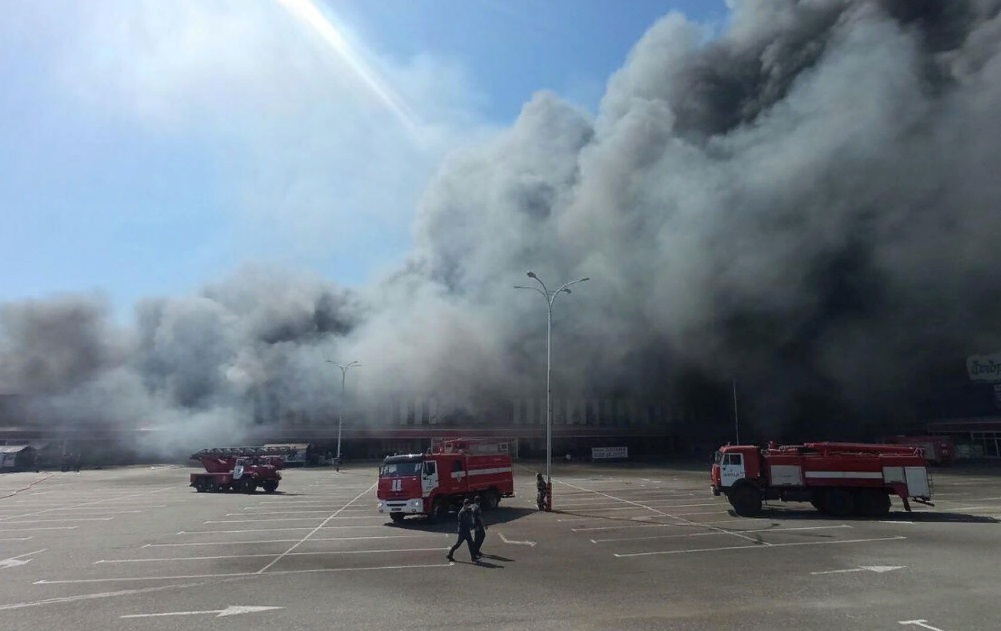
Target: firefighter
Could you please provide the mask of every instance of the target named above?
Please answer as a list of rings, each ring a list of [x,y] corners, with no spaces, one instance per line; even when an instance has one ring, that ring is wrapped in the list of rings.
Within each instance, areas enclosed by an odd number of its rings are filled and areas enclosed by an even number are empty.
[[[475,555],[476,559],[480,559],[483,555],[481,549],[485,536],[486,525],[483,519],[481,506],[482,500],[481,496],[477,494],[473,501],[472,507],[474,518],[474,537]]]
[[[456,543],[452,546],[447,555],[449,561],[455,561],[453,554],[465,541],[469,550],[472,562],[477,562],[476,549],[471,532],[475,524],[475,518],[471,500],[468,497],[463,500],[463,505],[458,514],[458,529],[457,527],[458,537]]]
[[[542,474],[537,472],[537,500],[538,510],[542,511],[545,507],[547,490],[547,486]]]

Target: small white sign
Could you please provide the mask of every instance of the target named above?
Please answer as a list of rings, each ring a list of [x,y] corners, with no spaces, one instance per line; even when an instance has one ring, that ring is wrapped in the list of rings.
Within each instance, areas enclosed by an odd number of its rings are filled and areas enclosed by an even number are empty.
[[[975,355],[967,358],[967,366],[969,378],[973,381],[984,382],[1001,382],[1001,352],[989,355]]]
[[[624,446],[620,447],[596,447],[592,448],[592,460],[605,459],[621,459],[628,458],[628,447]]]

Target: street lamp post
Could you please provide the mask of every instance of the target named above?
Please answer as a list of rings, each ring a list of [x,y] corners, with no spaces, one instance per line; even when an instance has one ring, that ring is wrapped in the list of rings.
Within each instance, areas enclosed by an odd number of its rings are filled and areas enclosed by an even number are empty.
[[[567,282],[551,293],[541,279],[534,272],[530,271],[526,275],[534,280],[542,287],[515,286],[516,289],[527,289],[536,291],[545,298],[547,305],[547,407],[546,432],[546,477],[547,487],[546,510],[551,511],[551,496],[552,492],[551,477],[552,445],[552,408],[551,385],[551,336],[553,304],[557,296],[561,293],[571,294],[569,287],[575,284],[590,280],[587,277]]]
[[[341,456],[342,431],[343,413],[343,409],[345,405],[345,384],[347,371],[353,367],[360,367],[361,365],[358,361],[353,361],[346,365],[338,364],[330,360],[325,361],[338,367],[342,373],[342,393],[341,404],[339,407],[338,422],[337,445],[336,459],[339,464]]]

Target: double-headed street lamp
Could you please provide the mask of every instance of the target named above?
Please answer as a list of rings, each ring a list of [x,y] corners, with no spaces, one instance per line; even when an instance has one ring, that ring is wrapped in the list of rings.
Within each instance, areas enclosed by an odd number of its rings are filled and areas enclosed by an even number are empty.
[[[343,419],[343,409],[345,405],[345,386],[346,374],[349,369],[353,367],[360,367],[361,365],[358,361],[353,361],[346,365],[338,364],[330,360],[325,361],[336,366],[342,371],[342,391],[341,404],[339,408],[336,460],[340,463],[341,455],[342,423]]]
[[[551,334],[553,305],[556,298],[560,293],[571,293],[569,287],[575,284],[589,280],[587,277],[565,283],[551,293],[540,278],[534,272],[528,271],[527,276],[535,280],[542,287],[515,286],[516,289],[529,289],[538,292],[545,298],[547,305],[547,405],[546,436],[546,476],[547,488],[546,511],[551,510],[551,472],[552,450],[552,409],[551,386]]]

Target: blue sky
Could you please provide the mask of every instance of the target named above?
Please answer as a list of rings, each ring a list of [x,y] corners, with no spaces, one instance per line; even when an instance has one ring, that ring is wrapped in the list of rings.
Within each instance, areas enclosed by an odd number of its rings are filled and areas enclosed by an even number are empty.
[[[726,15],[725,0],[328,0],[320,5],[331,32],[309,22],[309,0],[234,0],[210,4],[187,0],[108,0],[99,4],[69,0],[10,3],[0,27],[0,212],[0,303],[82,290],[102,292],[123,320],[139,298],[187,293],[247,263],[302,269],[348,285],[364,284],[396,263],[410,249],[410,226],[424,186],[448,150],[485,139],[511,122],[534,92],[548,89],[594,112],[606,82],[647,27],[673,9],[718,30]]]

